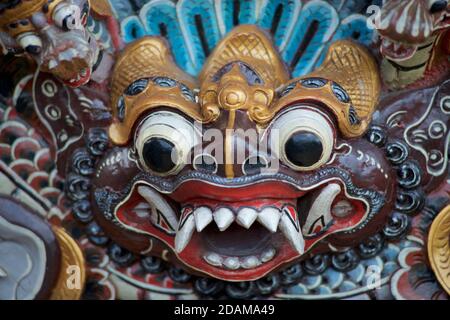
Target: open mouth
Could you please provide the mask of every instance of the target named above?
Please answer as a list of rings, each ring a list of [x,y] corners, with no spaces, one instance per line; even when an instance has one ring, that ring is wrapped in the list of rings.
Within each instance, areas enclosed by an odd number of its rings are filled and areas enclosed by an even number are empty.
[[[267,182],[232,188],[211,185],[203,181],[189,181],[184,183],[169,197],[160,193],[147,183],[139,182],[135,184],[128,198],[116,207],[115,214],[118,220],[127,228],[156,237],[171,247],[182,262],[191,268],[205,274],[228,281],[254,280],[262,277],[282,265],[303,255],[316,243],[330,234],[354,228],[364,219],[368,211],[368,204],[361,198],[353,198],[348,195],[341,181],[327,181],[306,190],[281,182]]]
[[[65,42],[56,47],[50,49],[46,52],[43,64],[43,70],[52,73],[62,81],[66,85],[70,87],[78,87],[88,83],[91,77],[93,67],[100,56],[100,51],[95,41],[92,40],[91,36],[86,40],[76,35],[71,35]]]
[[[400,62],[411,59],[414,56],[418,49],[418,47],[414,45],[409,45],[398,42],[382,36],[382,41],[380,50],[382,55],[385,56],[391,60],[396,62]]]

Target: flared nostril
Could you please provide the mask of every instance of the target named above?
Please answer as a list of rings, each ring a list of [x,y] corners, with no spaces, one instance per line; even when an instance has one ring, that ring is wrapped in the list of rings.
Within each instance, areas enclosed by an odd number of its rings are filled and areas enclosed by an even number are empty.
[[[251,156],[247,158],[244,162],[242,166],[242,171],[244,175],[255,175],[261,173],[261,170],[266,169],[267,169],[269,165],[268,161],[265,156],[258,155],[256,156]]]
[[[194,159],[193,166],[195,170],[199,171],[213,174],[217,173],[218,168],[218,164],[216,159],[211,155],[207,154],[199,154],[201,155],[197,155]]]

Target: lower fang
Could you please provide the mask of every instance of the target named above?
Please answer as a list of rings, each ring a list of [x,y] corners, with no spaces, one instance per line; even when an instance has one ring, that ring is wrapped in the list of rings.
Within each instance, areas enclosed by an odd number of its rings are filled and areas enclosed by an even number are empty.
[[[224,266],[229,269],[234,270],[238,269],[240,266],[239,259],[235,257],[229,257],[225,259],[223,263]]]

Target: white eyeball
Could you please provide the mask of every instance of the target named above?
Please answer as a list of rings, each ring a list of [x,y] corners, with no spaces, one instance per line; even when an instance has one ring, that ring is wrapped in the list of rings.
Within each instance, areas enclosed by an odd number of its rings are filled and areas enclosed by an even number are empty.
[[[53,19],[56,25],[66,31],[77,29],[82,29],[81,9],[76,5],[68,4],[64,3],[59,5],[58,5],[54,11],[53,15]]]
[[[201,136],[197,131],[192,123],[180,115],[169,111],[160,111],[152,114],[146,119],[138,129],[135,139],[135,147],[137,151],[141,165],[146,169],[157,175],[168,175],[178,173],[185,165],[188,159],[188,155],[193,147],[200,142]]]
[[[43,44],[42,43],[42,39],[41,41],[40,37],[33,33],[24,33],[17,38],[17,40],[21,47],[28,53],[36,55],[41,53]]]
[[[293,169],[299,171],[307,171],[316,169],[326,163],[330,158],[333,150],[335,137],[335,130],[331,121],[325,114],[311,109],[306,106],[303,106],[286,112],[277,117],[271,126],[270,133],[272,141],[271,143],[276,146],[276,150],[281,161]]]

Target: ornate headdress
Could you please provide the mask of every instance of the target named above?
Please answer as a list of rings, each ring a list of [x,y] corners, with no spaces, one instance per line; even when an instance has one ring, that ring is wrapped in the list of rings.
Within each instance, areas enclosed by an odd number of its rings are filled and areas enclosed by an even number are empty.
[[[335,115],[341,134],[346,137],[358,137],[366,131],[378,101],[381,85],[375,60],[364,48],[350,41],[340,41],[331,45],[324,63],[320,68],[307,76],[289,81],[289,73],[268,36],[256,26],[242,25],[230,32],[218,45],[209,58],[199,76],[200,88],[197,101],[192,94],[198,86],[196,80],[186,74],[175,65],[165,41],[156,37],[146,37],[131,44],[123,53],[119,59],[114,72],[112,83],[112,103],[114,111],[115,121],[110,128],[110,135],[113,142],[122,146],[128,141],[134,126],[139,117],[150,109],[163,106],[178,109],[195,120],[208,123],[217,120],[223,109],[232,112],[239,109],[246,111],[250,119],[260,126],[266,126],[280,110],[287,106],[301,102],[315,102]],[[146,88],[134,95],[126,94],[128,87],[139,79],[147,79]]]

